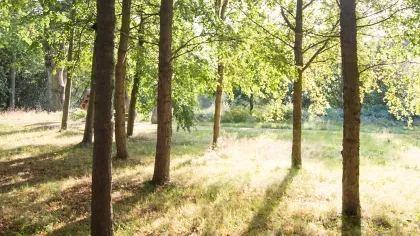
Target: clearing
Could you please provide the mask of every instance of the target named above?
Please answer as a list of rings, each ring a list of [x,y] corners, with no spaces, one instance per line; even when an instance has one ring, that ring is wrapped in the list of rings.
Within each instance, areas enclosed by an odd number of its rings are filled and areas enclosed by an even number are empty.
[[[223,130],[219,148],[215,151],[211,150],[211,126],[203,126],[191,132],[174,132],[172,146],[171,183],[164,187],[156,187],[148,183],[152,176],[155,147],[155,125],[137,124],[134,137],[129,140],[130,157],[127,161],[113,160],[113,204],[116,235],[287,235],[341,235],[341,131],[337,125],[328,130],[312,129],[303,131],[303,171],[290,171],[291,129],[251,129],[231,128]],[[59,132],[60,114],[32,113],[20,113],[0,114],[0,235],[88,235],[90,227],[90,191],[92,156],[92,147],[83,147],[76,145],[82,140],[83,126],[81,122],[72,122],[68,131]],[[420,235],[420,134],[418,130],[409,131],[401,127],[399,132],[379,128],[361,133],[361,175],[362,233],[370,235]]]

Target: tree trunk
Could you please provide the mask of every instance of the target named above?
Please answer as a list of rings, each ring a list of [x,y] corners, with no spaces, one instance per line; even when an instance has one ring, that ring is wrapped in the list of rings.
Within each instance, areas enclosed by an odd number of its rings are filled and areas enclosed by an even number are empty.
[[[136,66],[136,73],[134,79],[132,91],[131,95],[131,99],[129,107],[128,121],[127,132],[127,136],[133,136],[135,117],[136,119],[136,110],[137,98],[141,74],[140,73],[140,68],[141,64],[140,60],[138,60]]]
[[[222,103],[223,85],[224,66],[219,57],[218,66],[218,82],[216,90],[215,111],[214,117],[213,136],[213,140],[212,147],[213,149],[217,147],[218,137],[219,139],[220,133],[221,110]],[[227,7],[229,3],[229,0],[215,0],[215,14],[217,15],[218,19],[224,22],[226,18],[226,13]],[[221,44],[219,45],[219,49],[220,51]]]
[[[361,108],[359,90],[358,58],[357,57],[357,38],[356,19],[355,4],[354,0],[341,0],[341,7],[340,22],[341,30],[340,34],[341,40],[342,68],[344,83],[343,97],[344,103],[344,118],[343,141],[343,149],[342,153],[343,159],[342,198],[342,215],[355,218],[360,224],[360,220],[361,214],[360,210],[359,187],[359,150],[360,112]]]
[[[129,104],[128,124],[127,131],[127,136],[132,136],[134,131],[134,124],[136,116],[136,107],[138,95],[138,91],[140,82],[141,72],[144,54],[143,52],[144,48],[143,46],[144,42],[144,20],[143,16],[140,11],[141,16],[140,14],[139,36],[139,40],[138,44],[140,47],[136,63],[136,69],[131,96],[131,100]]]
[[[115,0],[97,0],[97,34],[95,42],[95,56],[96,60],[95,65],[94,81],[96,82],[96,93],[94,111],[94,144],[93,155],[92,178],[92,198],[91,235],[96,236],[108,236],[113,235],[112,204],[111,194],[112,184],[112,164],[111,160],[112,148],[113,127],[112,118],[112,97],[114,69],[115,68],[114,57],[114,45],[115,47],[114,36],[116,23],[115,10]]]
[[[54,110],[60,110],[64,107],[63,106],[65,99],[65,90],[64,73],[64,69],[62,68],[57,68],[55,73],[53,77],[53,104]]]
[[[172,37],[173,15],[173,0],[161,0],[160,17],[160,28],[159,51],[159,66],[158,99],[157,103],[158,117],[156,154],[154,172],[152,182],[159,184],[162,184],[170,181],[170,175],[169,171],[170,167],[170,152],[172,129],[172,111],[171,88],[173,68],[172,59]]]
[[[116,101],[115,128],[115,135],[117,150],[116,158],[122,159],[126,159],[128,156],[127,143],[127,139],[125,123],[125,79],[126,75],[127,55],[128,45],[130,26],[130,20],[131,0],[123,0],[122,5],[122,22],[121,29],[119,46],[118,51],[118,59],[115,71],[116,85],[116,89],[115,93],[116,97]]]
[[[15,109],[15,97],[16,87],[15,89],[16,83],[16,75],[17,71],[16,66],[16,53],[13,53],[12,60],[11,70],[10,79],[10,92],[9,107],[10,111],[14,111]]]
[[[84,144],[92,144],[92,140],[94,115],[94,109],[96,90],[95,74],[96,68],[95,63],[96,59],[95,54],[96,56],[96,51],[94,46],[94,50],[92,58],[92,66],[91,79],[90,92],[89,97],[88,106],[85,124],[84,134],[83,139],[81,143]]]
[[[70,32],[68,55],[67,61],[68,61],[70,65],[68,68],[67,72],[67,76],[65,90],[65,98],[63,106],[63,113],[61,126],[61,130],[67,130],[68,117],[70,104],[71,96],[72,78],[74,66],[72,65],[73,61],[74,36],[75,32],[74,26],[72,26]],[[76,13],[75,8],[73,8],[71,12],[71,21],[74,25],[75,19],[75,15]],[[75,1],[77,0],[73,0],[72,6],[75,7]]]
[[[302,112],[302,91],[303,69],[303,55],[302,48],[303,32],[302,28],[303,0],[297,0],[296,13],[295,41],[294,49],[295,63],[297,70],[298,77],[296,79],[294,83],[293,92],[293,132],[292,155],[292,167],[297,168],[301,168],[302,164],[301,153],[301,140]]]
[[[252,116],[252,114],[254,107],[254,95],[252,92],[249,99],[250,107],[250,113]]]
[[[220,131],[221,111],[222,102],[223,86],[224,65],[222,64],[218,64],[218,83],[216,92],[215,109],[214,119],[213,136],[213,148],[216,148],[217,146],[218,139],[220,135]]]

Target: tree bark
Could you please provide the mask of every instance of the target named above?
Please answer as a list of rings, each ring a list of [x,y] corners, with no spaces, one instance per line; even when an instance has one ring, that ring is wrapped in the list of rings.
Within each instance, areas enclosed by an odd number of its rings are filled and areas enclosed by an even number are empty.
[[[250,108],[250,113],[252,116],[252,114],[254,107],[254,95],[252,92],[249,98]]]
[[[65,99],[65,90],[64,73],[64,69],[62,68],[57,68],[53,77],[53,102],[54,110],[60,110],[64,107],[63,106]]]
[[[173,0],[161,0],[160,15],[160,28],[159,51],[159,66],[158,97],[157,106],[158,114],[157,137],[156,154],[154,172],[152,182],[159,184],[162,184],[170,181],[170,175],[169,171],[170,167],[170,153],[172,129],[172,112],[171,87],[173,70],[172,57],[172,37],[173,15]]]
[[[96,78],[95,74],[96,68],[95,64],[96,58],[96,54],[95,45],[94,47],[92,59],[92,64],[91,81],[89,99],[87,112],[85,124],[84,134],[83,139],[81,143],[84,144],[92,144],[94,113],[94,109],[96,90],[96,83],[95,78]]]
[[[213,149],[217,147],[218,137],[219,139],[220,133],[221,110],[222,103],[223,87],[224,65],[219,58],[218,67],[218,78],[217,82],[218,82],[216,90],[215,109],[214,119],[213,134],[213,141],[212,145]],[[226,12],[229,2],[229,0],[216,0],[215,3],[215,15],[216,13],[218,19],[224,22],[226,18]],[[219,49],[217,50],[220,50],[221,45],[219,45]]]
[[[144,46],[143,48],[144,40],[144,19],[140,11],[141,16],[140,14],[139,36],[139,40],[138,44],[140,47],[136,63],[136,69],[131,96],[131,99],[129,105],[129,110],[127,128],[127,136],[129,137],[133,135],[134,129],[134,124],[136,116],[136,107],[138,95],[138,91],[140,82],[141,72],[143,60],[144,52],[143,54]]]
[[[218,139],[220,135],[220,129],[221,115],[222,97],[223,91],[223,87],[224,65],[219,63],[218,68],[218,82],[216,91],[215,110],[214,118],[213,137],[213,145],[212,143],[213,148],[216,148],[217,146]]]
[[[127,136],[133,136],[135,117],[136,119],[136,108],[138,92],[140,80],[140,76],[141,76],[139,71],[140,69],[141,62],[138,60],[136,64],[136,73],[134,78],[132,91],[131,94],[131,99],[129,107],[127,130]]]
[[[361,108],[359,90],[359,80],[357,50],[357,34],[356,21],[355,0],[340,0],[341,6],[340,23],[341,29],[340,33],[342,61],[342,68],[344,84],[343,94],[344,108],[343,150],[342,152],[343,160],[342,195],[342,213],[344,216],[353,217],[360,221],[361,212],[360,211],[359,186],[359,148],[360,142],[359,138],[360,126],[360,112]]]
[[[112,184],[112,164],[111,160],[112,148],[113,127],[112,118],[112,97],[114,70],[115,66],[114,59],[114,45],[115,47],[114,36],[116,23],[115,10],[115,0],[97,0],[97,33],[95,43],[95,56],[96,60],[95,65],[94,81],[96,82],[96,94],[94,110],[94,139],[92,177],[92,200],[91,235],[96,236],[108,236],[113,235],[112,204],[111,194]]]
[[[72,78],[74,66],[72,65],[73,61],[74,36],[75,32],[74,26],[71,26],[69,43],[68,56],[67,60],[70,65],[68,68],[67,72],[67,76],[65,90],[65,98],[63,106],[63,113],[62,117],[61,130],[67,130],[68,122],[68,117],[70,104],[71,96]],[[75,21],[75,15],[76,13],[75,8],[73,8],[71,14],[71,21],[73,25]],[[72,5],[74,7],[75,5],[75,0],[73,0]]]
[[[295,41],[294,49],[295,63],[297,70],[298,77],[296,79],[294,83],[293,90],[293,132],[292,155],[292,167],[297,168],[301,168],[302,164],[301,153],[301,140],[302,112],[302,91],[303,69],[303,54],[302,50],[303,30],[303,19],[303,0],[297,0],[296,11]]]
[[[10,92],[9,107],[10,111],[14,111],[15,109],[15,105],[16,83],[16,76],[17,72],[16,65],[16,53],[14,52],[12,57],[12,61],[10,79]]]
[[[123,0],[122,5],[122,22],[121,29],[119,46],[118,51],[118,57],[117,64],[115,69],[116,89],[115,93],[116,97],[116,101],[115,128],[115,135],[117,150],[116,158],[122,159],[126,159],[128,157],[127,142],[127,137],[125,123],[125,80],[126,75],[127,55],[128,45],[130,26],[130,20],[131,0]]]

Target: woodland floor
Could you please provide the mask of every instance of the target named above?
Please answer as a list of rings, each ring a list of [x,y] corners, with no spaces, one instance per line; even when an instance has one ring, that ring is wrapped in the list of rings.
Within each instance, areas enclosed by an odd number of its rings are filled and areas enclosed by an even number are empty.
[[[223,129],[220,146],[215,152],[210,149],[212,131],[210,126],[202,126],[190,132],[175,131],[173,136],[171,170],[172,183],[164,187],[156,187],[148,183],[152,176],[155,147],[155,126],[138,123],[135,128],[135,136],[129,140],[130,159],[123,161],[113,160],[113,206],[116,235],[340,235],[342,222],[341,215],[341,132],[339,127],[303,130],[303,168],[300,172],[290,171],[291,129],[234,128]],[[0,114],[0,235],[88,235],[90,219],[90,192],[92,156],[92,148],[78,146],[83,134],[83,123],[72,122],[68,131],[59,132],[60,114],[32,113],[20,113]],[[361,173],[362,235],[420,235],[420,130],[407,130],[401,127],[391,132],[385,128],[365,129],[361,136]]]

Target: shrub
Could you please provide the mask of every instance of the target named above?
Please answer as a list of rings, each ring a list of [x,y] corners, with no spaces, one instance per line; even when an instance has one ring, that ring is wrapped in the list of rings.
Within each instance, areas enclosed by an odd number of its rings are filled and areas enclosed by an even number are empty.
[[[250,114],[249,110],[244,107],[240,106],[236,107],[234,107],[229,110],[225,111],[222,115],[221,120],[221,122],[226,123],[231,123],[250,122],[255,122],[255,118]]]
[[[254,114],[255,117],[258,122],[275,122],[288,121],[292,120],[293,116],[293,105],[291,104],[283,104],[280,102],[273,102],[269,104],[259,108],[255,109]]]
[[[196,121],[201,122],[210,122],[214,120],[214,110],[215,108],[213,103],[211,106],[206,108],[202,108],[197,111],[196,110],[195,117]]]
[[[80,109],[76,109],[69,112],[71,113],[69,115],[71,120],[75,121],[80,119],[84,119],[86,116],[87,112],[84,110]]]

